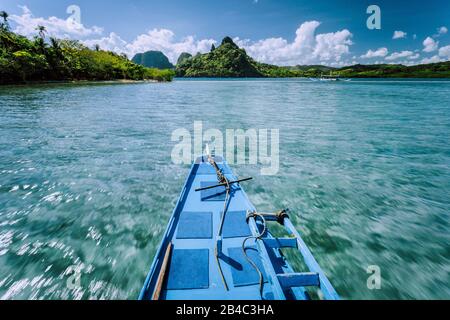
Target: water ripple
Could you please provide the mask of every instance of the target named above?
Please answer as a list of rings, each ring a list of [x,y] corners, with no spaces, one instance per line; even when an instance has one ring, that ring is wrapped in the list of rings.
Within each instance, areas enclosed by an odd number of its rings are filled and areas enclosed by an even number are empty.
[[[450,114],[449,109],[450,81],[358,81],[342,84],[320,84],[294,80],[235,81],[176,81],[170,84],[110,85],[95,86],[57,85],[0,88],[0,286],[0,299],[136,299],[190,167],[170,164],[172,130],[184,127],[192,132],[194,120],[202,120],[205,128],[280,128],[280,173],[271,177],[260,176],[258,166],[234,166],[237,175],[257,178],[245,187],[251,199],[261,211],[290,207],[294,221],[319,262],[342,296],[350,299],[449,298],[450,234]],[[369,290],[366,285],[368,265],[380,265],[383,280],[381,290]],[[302,262],[294,256],[296,269],[302,269]]]

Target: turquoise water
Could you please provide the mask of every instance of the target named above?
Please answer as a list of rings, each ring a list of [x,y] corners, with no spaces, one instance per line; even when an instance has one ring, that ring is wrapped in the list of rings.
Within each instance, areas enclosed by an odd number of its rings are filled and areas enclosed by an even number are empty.
[[[198,80],[159,84],[50,85],[0,88],[0,299],[136,299],[190,166],[171,164],[172,130],[184,127],[192,132],[194,120],[203,121],[204,129],[251,128],[280,128],[280,172],[274,176],[260,176],[258,166],[242,165],[232,167],[239,176],[255,176],[254,182],[244,184],[249,197],[262,212],[289,207],[293,219],[319,262],[344,299],[450,299],[450,82],[440,81],[359,80],[346,83],[316,83],[303,80],[256,80],[216,81]],[[381,290],[367,289],[367,268],[376,264],[381,270]],[[74,269],[80,272],[79,286],[73,286]]]

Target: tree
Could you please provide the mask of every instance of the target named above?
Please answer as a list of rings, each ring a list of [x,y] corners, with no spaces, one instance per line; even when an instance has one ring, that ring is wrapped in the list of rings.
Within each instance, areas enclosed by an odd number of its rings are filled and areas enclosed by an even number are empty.
[[[100,51],[100,45],[99,44],[95,44],[95,48],[94,46],[95,51],[98,51],[96,52]]]
[[[47,31],[45,26],[39,25],[36,28],[36,29],[39,33],[40,38],[44,40],[45,39],[45,35]]]
[[[54,52],[59,52],[61,49],[59,43],[59,42],[56,38],[52,37],[50,37],[50,41],[52,48],[56,51]]]
[[[177,65],[179,65],[183,63],[185,61],[193,57],[192,56],[190,53],[184,52],[179,56],[179,57],[177,61]]]
[[[50,37],[50,41],[51,47],[53,50],[53,52],[57,60],[61,61],[64,60],[64,56],[62,50],[59,40],[53,37]]]
[[[211,48],[211,52],[213,52],[216,48],[214,44],[212,44]]]
[[[3,20],[4,21],[0,24],[0,28],[5,29],[9,29],[8,17],[9,17],[8,13],[4,11],[0,11],[0,16]]]

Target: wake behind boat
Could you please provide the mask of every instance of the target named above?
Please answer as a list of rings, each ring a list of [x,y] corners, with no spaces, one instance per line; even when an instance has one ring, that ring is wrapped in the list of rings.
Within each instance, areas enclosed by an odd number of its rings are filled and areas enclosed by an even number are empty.
[[[185,183],[139,297],[140,300],[304,300],[311,299],[310,292],[319,290],[323,299],[338,300],[338,295],[290,220],[287,211],[283,210],[273,213],[261,213],[253,206],[240,184],[253,178],[238,179],[234,176],[226,162],[220,157],[208,156],[199,157],[193,165]],[[298,251],[307,267],[306,272],[295,272],[282,252],[290,248]],[[285,228],[287,235],[280,238],[274,237],[269,229],[269,222],[278,223]]]

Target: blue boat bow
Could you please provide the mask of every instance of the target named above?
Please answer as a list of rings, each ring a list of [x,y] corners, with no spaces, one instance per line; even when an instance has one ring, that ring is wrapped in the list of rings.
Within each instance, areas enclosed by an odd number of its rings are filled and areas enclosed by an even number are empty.
[[[318,290],[324,299],[337,300],[339,296],[318,264],[298,232],[291,222],[287,212],[283,210],[273,214],[259,213],[250,201],[225,160],[220,157],[201,156],[197,159],[190,171],[169,222],[162,241],[140,294],[139,300],[274,300],[309,300],[311,289]],[[287,249],[298,250],[307,268],[306,272],[294,272],[282,251]],[[275,238],[267,227],[270,222],[280,223],[288,233],[285,237]]]

